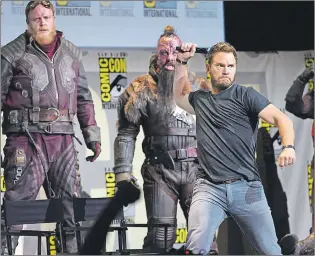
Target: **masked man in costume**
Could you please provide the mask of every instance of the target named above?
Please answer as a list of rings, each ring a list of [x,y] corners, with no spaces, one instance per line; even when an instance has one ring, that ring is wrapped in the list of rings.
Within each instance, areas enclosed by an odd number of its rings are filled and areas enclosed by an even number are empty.
[[[115,162],[114,170],[118,189],[127,180],[135,180],[131,173],[136,139],[142,125],[145,137],[142,146],[145,156],[145,160],[142,166],[141,173],[144,181],[143,188],[149,228],[143,244],[144,251],[156,251],[164,248],[164,227],[150,227],[151,224],[176,224],[177,208],[178,200],[187,220],[193,185],[195,180],[195,173],[198,167],[197,159],[195,121],[193,116],[175,106],[173,99],[172,87],[174,75],[174,67],[177,53],[176,47],[182,43],[171,26],[167,26],[158,41],[156,54],[150,60],[149,74],[137,77],[127,88],[119,99],[118,118],[118,134],[114,142]],[[167,249],[171,249],[176,239],[176,227],[168,228],[167,237]],[[206,87],[207,81],[198,81]]]
[[[305,69],[302,74],[299,75],[293,83],[286,95],[285,102],[286,100],[286,107],[285,105],[286,110],[290,112],[296,116],[303,119],[314,119],[314,88],[303,95],[305,87],[308,83],[314,76],[314,68],[315,67],[311,66]],[[311,175],[313,179],[312,187],[311,200],[312,224],[311,232],[314,232],[315,221],[314,208],[314,155],[311,164]],[[312,129],[311,133],[314,144],[314,120],[313,122]]]
[[[64,202],[65,226],[74,227],[72,201],[73,196],[79,197],[80,186],[79,174],[76,167],[77,155],[74,144],[73,118],[76,114],[87,147],[94,152],[94,156],[90,156],[85,160],[93,162],[99,155],[101,142],[100,131],[95,119],[94,106],[83,65],[81,52],[69,41],[63,38],[62,32],[56,31],[55,24],[54,7],[50,1],[30,1],[25,10],[27,27],[27,31],[1,48],[1,109],[3,113],[2,131],[7,137],[4,149],[4,159],[3,164],[6,187],[4,198],[10,200],[35,200],[40,188],[43,184],[48,198],[61,196]],[[74,233],[66,235],[66,252],[72,253],[77,251]],[[12,244],[14,249],[17,244],[17,237]],[[16,229],[22,229],[19,225]]]

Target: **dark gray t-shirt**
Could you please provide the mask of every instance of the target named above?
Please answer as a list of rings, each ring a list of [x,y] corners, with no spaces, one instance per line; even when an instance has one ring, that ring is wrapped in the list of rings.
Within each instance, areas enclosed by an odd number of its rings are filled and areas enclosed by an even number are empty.
[[[200,167],[196,177],[202,177],[216,183],[236,178],[243,178],[249,181],[254,180],[260,180],[255,155],[258,123],[259,119],[258,114],[271,102],[251,87],[247,87],[235,84],[218,94],[213,94],[207,90],[198,90],[189,94],[189,101],[193,108],[196,114],[198,155]]]

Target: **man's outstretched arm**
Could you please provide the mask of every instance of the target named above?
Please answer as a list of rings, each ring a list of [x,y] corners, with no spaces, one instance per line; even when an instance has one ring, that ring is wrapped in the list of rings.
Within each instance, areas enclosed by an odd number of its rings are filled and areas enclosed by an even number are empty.
[[[188,112],[188,113],[195,114],[194,110],[189,101],[188,97],[191,90],[187,89],[192,87],[191,86],[187,73],[187,65],[184,66],[184,65],[177,63],[175,68],[175,72],[174,83],[173,88],[176,105]]]
[[[278,158],[278,163],[281,168],[285,166],[294,164],[296,156],[295,155],[295,150],[292,148],[287,148],[287,146],[293,146],[295,137],[293,123],[286,115],[273,105],[270,104],[262,110],[258,116],[268,123],[276,126],[279,130],[280,135],[282,139],[282,144],[284,148],[283,149]]]
[[[181,108],[192,114],[195,114],[194,110],[192,106],[189,101],[189,94],[191,90],[191,86],[190,81],[188,76],[188,72],[187,61],[193,56],[195,52],[196,46],[195,44],[183,44],[181,47],[184,52],[179,52],[177,56],[177,59],[175,67],[175,74],[173,87],[174,97],[176,104]]]

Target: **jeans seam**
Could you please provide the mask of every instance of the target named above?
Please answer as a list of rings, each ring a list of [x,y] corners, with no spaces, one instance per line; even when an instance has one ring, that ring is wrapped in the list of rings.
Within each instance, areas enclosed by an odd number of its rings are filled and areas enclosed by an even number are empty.
[[[240,224],[239,223],[234,217],[233,215],[232,217],[233,219],[237,224],[240,229],[247,238],[249,243],[250,243],[250,245],[254,251],[258,254],[259,254],[259,250],[256,250],[258,249],[254,246],[252,240],[251,242],[251,237],[247,234],[245,233],[243,229],[242,229]]]
[[[224,185],[226,186],[226,195],[227,205],[227,209],[228,209],[232,206],[233,202],[233,197],[231,192],[230,194],[231,190],[231,185],[229,184]],[[231,197],[231,200],[228,199]]]

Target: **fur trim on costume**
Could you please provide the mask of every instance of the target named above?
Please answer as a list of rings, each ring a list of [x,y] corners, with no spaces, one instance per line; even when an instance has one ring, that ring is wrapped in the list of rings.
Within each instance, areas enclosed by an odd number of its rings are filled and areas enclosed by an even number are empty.
[[[157,98],[157,85],[153,79],[150,75],[142,75],[134,80],[129,86],[126,90],[128,92],[129,96],[124,108],[125,115],[128,121],[135,123],[139,123],[142,115],[147,116],[146,110],[147,102],[152,101]]]

